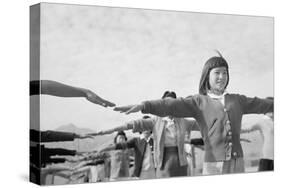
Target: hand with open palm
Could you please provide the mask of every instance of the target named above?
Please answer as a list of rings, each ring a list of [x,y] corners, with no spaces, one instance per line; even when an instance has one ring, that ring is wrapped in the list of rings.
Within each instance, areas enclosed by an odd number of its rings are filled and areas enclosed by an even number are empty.
[[[127,114],[127,115],[131,113],[135,113],[140,111],[144,109],[144,108],[143,104],[139,104],[135,105],[131,105],[123,106],[116,107],[115,106],[114,111],[118,111],[118,112]]]
[[[87,90],[85,91],[86,95],[86,99],[91,102],[95,104],[102,105],[100,106],[107,107],[111,107],[115,106],[115,104],[100,97],[96,94],[90,90]]]

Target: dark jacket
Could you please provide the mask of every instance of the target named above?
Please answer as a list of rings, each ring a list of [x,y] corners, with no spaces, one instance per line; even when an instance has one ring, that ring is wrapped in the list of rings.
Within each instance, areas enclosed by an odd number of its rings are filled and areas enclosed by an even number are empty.
[[[30,129],[30,141],[37,142],[51,142],[68,141],[73,141],[75,139],[76,135],[75,133],[64,132],[56,131],[49,131],[51,130],[45,131],[40,131],[32,129]]]

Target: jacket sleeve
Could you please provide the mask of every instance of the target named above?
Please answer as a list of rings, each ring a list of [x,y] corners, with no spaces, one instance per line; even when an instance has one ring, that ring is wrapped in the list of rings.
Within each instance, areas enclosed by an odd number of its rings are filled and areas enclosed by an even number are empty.
[[[131,121],[128,123],[127,124],[128,127],[132,129],[133,132],[142,132],[148,130],[152,131],[156,120],[155,118],[149,118],[147,119],[140,119]]]
[[[198,100],[199,98],[195,96],[190,96],[192,97],[183,98],[179,98],[175,99],[169,98],[158,100],[147,101],[143,102],[144,107],[142,111],[142,113],[148,113],[156,115],[162,117],[168,116],[172,116],[180,118],[189,117],[196,117],[196,113],[197,115],[199,110],[198,105]]]
[[[255,97],[254,98],[250,98],[243,95],[239,95],[240,100],[240,104],[241,104],[243,110],[243,114],[252,114],[250,113],[259,114],[264,114],[269,112],[273,112],[274,106],[274,101],[269,99],[263,99]]]
[[[51,131],[42,131],[41,134],[41,142],[50,142],[67,141],[73,141],[75,139],[75,135],[76,134],[67,132]]]
[[[76,150],[72,150],[61,148],[45,148],[44,152],[45,150],[44,154],[49,156],[62,155],[68,155],[72,156],[76,155]]]

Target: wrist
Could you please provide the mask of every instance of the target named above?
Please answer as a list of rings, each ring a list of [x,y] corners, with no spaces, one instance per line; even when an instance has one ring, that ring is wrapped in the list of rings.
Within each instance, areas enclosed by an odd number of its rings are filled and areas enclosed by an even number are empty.
[[[82,94],[83,97],[88,98],[88,96],[90,92],[90,90],[81,88]]]
[[[76,138],[80,138],[80,135],[79,135],[75,133],[73,133],[74,140]]]

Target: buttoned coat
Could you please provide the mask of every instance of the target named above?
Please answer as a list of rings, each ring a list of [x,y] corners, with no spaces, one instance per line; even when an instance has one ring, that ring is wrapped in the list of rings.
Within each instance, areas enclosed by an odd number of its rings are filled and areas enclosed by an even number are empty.
[[[196,95],[183,98],[179,98],[175,99],[169,98],[158,100],[147,101],[143,102],[143,113],[148,113],[163,117],[171,115],[172,116],[180,118],[185,117],[194,117],[198,123],[205,145],[205,156],[204,158],[205,162],[213,162],[229,160],[232,158],[243,157],[242,147],[240,143],[241,120],[244,114],[262,114],[269,112],[273,112],[273,100],[261,99],[256,97],[252,98],[237,94],[225,94],[225,106],[223,106],[221,102],[206,95]],[[157,128],[161,130],[161,127]]]

